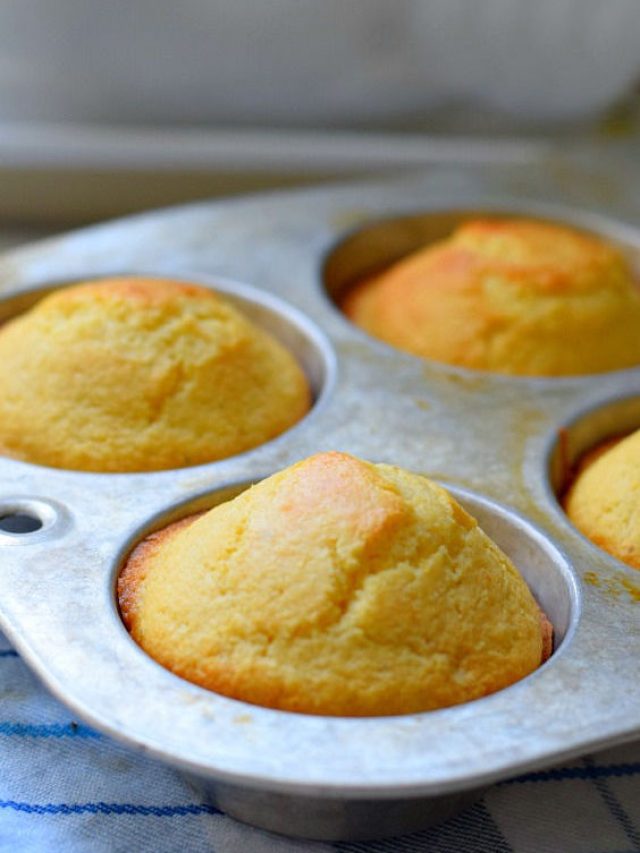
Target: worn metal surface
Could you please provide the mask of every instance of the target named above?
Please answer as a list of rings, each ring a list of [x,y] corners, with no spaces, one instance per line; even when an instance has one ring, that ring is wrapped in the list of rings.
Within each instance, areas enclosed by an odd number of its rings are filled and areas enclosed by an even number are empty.
[[[326,255],[346,232],[371,219],[428,211],[478,209],[515,210],[578,222],[608,235],[640,257],[640,231],[614,221],[636,219],[640,211],[625,171],[559,161],[529,166],[432,170],[402,181],[305,191],[162,211],[78,232],[5,255],[0,262],[0,287],[6,298],[4,317],[34,300],[38,290],[73,280],[124,271],[168,275],[222,286],[300,354],[321,399],[307,419],[275,441],[240,456],[199,467],[145,474],[105,475],[56,470],[0,459],[0,514],[32,508],[44,525],[33,534],[0,533],[0,624],[49,688],[90,724],[205,781],[212,796],[237,817],[284,832],[320,837],[359,837],[403,831],[448,813],[457,796],[501,778],[640,733],[640,575],[594,547],[573,529],[556,503],[549,477],[559,478],[558,431],[567,428],[570,455],[606,433],[640,425],[640,369],[567,379],[515,379],[452,368],[400,354],[353,328],[327,297],[321,274]],[[549,662],[522,682],[480,701],[431,713],[371,719],[322,718],[259,708],[205,691],[168,673],[135,646],[121,624],[114,602],[114,579],[123,555],[146,531],[192,508],[223,500],[234,486],[260,478],[320,449],[338,449],[426,473],[449,484],[519,566],[555,623],[561,645]]]

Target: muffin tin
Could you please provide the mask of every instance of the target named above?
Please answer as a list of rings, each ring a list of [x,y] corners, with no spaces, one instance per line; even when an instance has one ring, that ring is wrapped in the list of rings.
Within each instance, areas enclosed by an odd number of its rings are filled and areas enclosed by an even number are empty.
[[[454,368],[401,353],[353,328],[331,299],[357,275],[445,232],[474,211],[524,214],[577,224],[619,243],[635,262],[640,255],[640,232],[609,217],[613,210],[630,217],[636,209],[624,182],[605,175],[597,185],[592,167],[566,166],[564,193],[551,163],[504,168],[433,170],[401,180],[293,192],[161,211],[81,231],[8,254],[0,261],[1,319],[24,309],[46,290],[78,280],[122,273],[168,276],[210,285],[225,293],[291,348],[308,373],[317,399],[308,417],[278,438],[247,453],[207,465],[146,474],[93,474],[48,468],[0,458],[0,518],[24,514],[40,521],[39,530],[22,533],[0,530],[0,625],[48,687],[90,725],[187,773],[222,810],[249,823],[282,833],[321,839],[369,838],[406,832],[447,817],[496,780],[640,734],[640,575],[588,543],[569,523],[555,498],[572,459],[603,436],[640,426],[640,368],[591,376],[550,379],[515,378]],[[227,499],[243,487],[317,450],[337,449],[425,473],[446,485],[517,564],[556,628],[556,651],[549,661],[525,680],[481,700],[435,712],[382,718],[329,718],[276,711],[222,697],[184,681],[159,666],[133,643],[120,621],[114,597],[115,578],[126,554],[146,533],[192,511]],[[607,215],[587,212],[605,197]]]

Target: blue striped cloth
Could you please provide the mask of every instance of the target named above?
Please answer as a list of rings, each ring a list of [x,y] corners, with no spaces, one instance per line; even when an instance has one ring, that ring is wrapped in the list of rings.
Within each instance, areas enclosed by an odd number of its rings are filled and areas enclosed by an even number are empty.
[[[0,748],[1,752],[0,797],[0,851],[10,853],[165,853],[181,850],[191,853],[393,853],[631,853],[640,853],[640,743],[610,750],[565,766],[532,773],[493,787],[481,802],[447,823],[427,831],[387,841],[331,844],[290,840],[249,828],[230,819],[202,800],[176,772],[132,752],[71,718],[70,713],[43,689],[5,639],[0,634]]]

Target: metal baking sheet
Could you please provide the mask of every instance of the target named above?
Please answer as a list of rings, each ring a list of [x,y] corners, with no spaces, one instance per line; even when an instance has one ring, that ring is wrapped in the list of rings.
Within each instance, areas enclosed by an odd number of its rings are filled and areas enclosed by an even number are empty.
[[[250,823],[290,834],[327,839],[369,837],[406,831],[445,816],[491,782],[640,734],[640,576],[584,539],[566,519],[554,494],[567,461],[601,436],[640,425],[640,369],[561,379],[512,378],[455,368],[402,354],[356,330],[333,304],[324,279],[334,288],[365,264],[382,262],[381,249],[366,250],[349,236],[379,220],[397,220],[391,231],[406,242],[476,210],[522,213],[578,224],[616,240],[635,262],[640,256],[640,232],[631,224],[640,212],[627,171],[591,162],[553,161],[535,165],[435,168],[401,180],[306,190],[164,210],[84,230],[9,253],[0,260],[1,317],[22,310],[45,290],[78,280],[124,272],[179,277],[222,289],[297,352],[314,386],[317,404],[304,420],[274,441],[230,459],[196,467],[145,474],[94,474],[52,469],[0,458],[0,516],[18,510],[38,514],[44,525],[32,534],[0,533],[0,625],[48,687],[90,725],[193,775],[221,808]],[[429,713],[366,719],[307,716],[258,707],[210,693],[165,671],[134,644],[119,620],[114,597],[114,580],[124,555],[147,532],[196,508],[214,505],[247,484],[323,449],[337,449],[425,473],[449,486],[516,562],[555,624],[559,648],[546,664],[522,682],[478,701]]]

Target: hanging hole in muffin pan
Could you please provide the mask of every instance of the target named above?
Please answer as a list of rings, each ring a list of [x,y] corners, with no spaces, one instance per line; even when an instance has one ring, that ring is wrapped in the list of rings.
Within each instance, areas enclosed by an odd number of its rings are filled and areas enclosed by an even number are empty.
[[[41,520],[35,516],[26,512],[14,511],[0,516],[0,531],[15,534],[30,534],[42,528],[43,524]]]
[[[43,542],[58,535],[66,528],[68,521],[67,513],[61,506],[51,501],[28,497],[2,497],[0,501],[0,546],[27,545]]]

